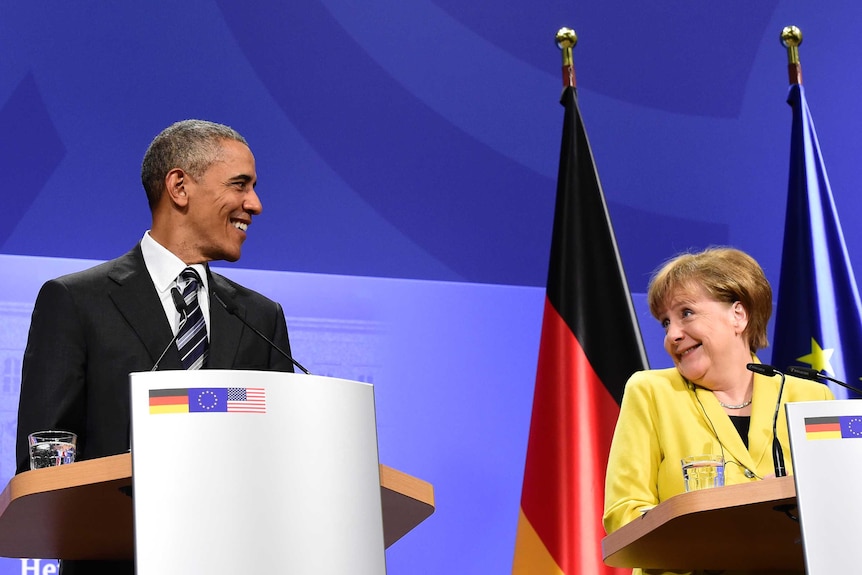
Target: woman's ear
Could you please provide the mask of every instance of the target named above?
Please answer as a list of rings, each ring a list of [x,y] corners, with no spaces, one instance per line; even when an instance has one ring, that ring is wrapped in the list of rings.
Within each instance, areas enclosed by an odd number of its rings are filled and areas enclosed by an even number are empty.
[[[731,307],[733,325],[738,334],[744,332],[747,326],[749,319],[748,313],[744,305],[739,301],[734,301]]]

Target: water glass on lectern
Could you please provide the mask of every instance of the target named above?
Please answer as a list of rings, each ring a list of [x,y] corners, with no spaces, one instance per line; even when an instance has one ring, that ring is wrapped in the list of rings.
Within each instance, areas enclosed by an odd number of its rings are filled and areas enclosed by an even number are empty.
[[[30,465],[31,470],[38,469],[72,463],[75,461],[77,435],[71,432],[50,430],[32,433],[28,437],[29,441]]]

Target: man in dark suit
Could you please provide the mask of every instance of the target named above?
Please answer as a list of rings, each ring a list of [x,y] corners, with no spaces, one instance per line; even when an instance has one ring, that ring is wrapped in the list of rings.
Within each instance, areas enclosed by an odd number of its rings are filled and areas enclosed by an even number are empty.
[[[289,354],[290,348],[282,306],[209,270],[208,261],[218,260],[237,261],[253,216],[259,215],[263,208],[255,190],[256,178],[254,158],[244,138],[227,126],[191,119],[168,127],[153,140],[142,162],[142,180],[152,214],[152,227],[129,253],[96,267],[46,282],[36,300],[24,357],[18,419],[17,472],[29,469],[28,434],[43,430],[65,430],[77,433],[77,461],[127,452],[129,448],[129,373],[151,370],[167,347],[158,369],[183,369],[180,352],[171,340],[183,323],[180,312],[188,312],[173,300],[171,290],[187,287],[181,272],[192,267],[199,276],[194,305],[200,307],[206,327],[205,368],[293,371],[291,362],[231,314],[242,317]],[[134,573],[132,562],[62,562],[62,574]]]

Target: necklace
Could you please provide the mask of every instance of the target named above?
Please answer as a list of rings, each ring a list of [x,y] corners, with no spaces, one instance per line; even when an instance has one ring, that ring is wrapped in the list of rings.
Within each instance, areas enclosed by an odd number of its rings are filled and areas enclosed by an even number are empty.
[[[742,409],[746,407],[751,404],[752,400],[753,399],[749,399],[741,404],[735,405],[726,404],[720,401],[719,403],[723,408],[735,410]]]

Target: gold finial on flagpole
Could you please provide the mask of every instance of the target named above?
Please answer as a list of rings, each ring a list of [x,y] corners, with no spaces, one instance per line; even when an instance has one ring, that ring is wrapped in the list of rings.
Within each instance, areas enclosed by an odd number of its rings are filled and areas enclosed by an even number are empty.
[[[790,84],[802,84],[801,64],[799,58],[798,46],[802,43],[802,32],[797,26],[787,26],[782,31],[780,36],[781,42],[787,49],[788,59],[788,72]]]
[[[577,43],[577,35],[572,29],[566,28],[561,28],[556,34],[555,38],[557,46],[562,50],[563,64],[562,68],[563,72],[563,83],[564,87],[576,87],[575,76],[572,53],[572,49]]]

